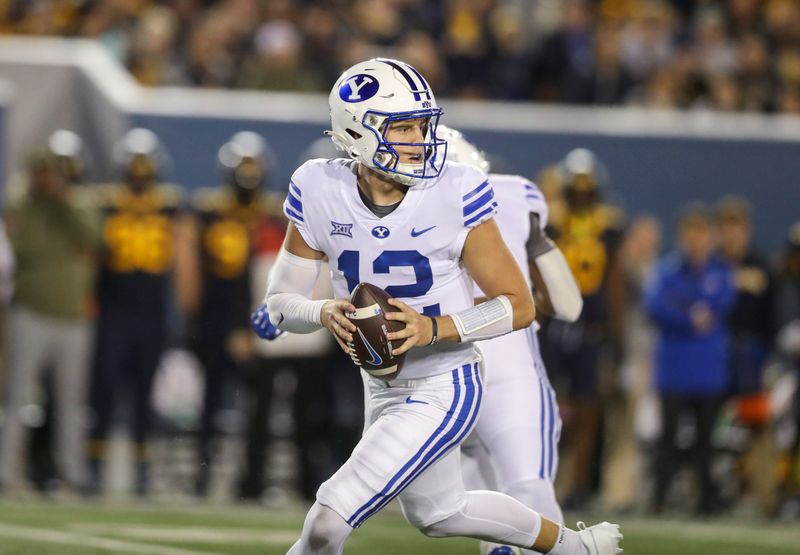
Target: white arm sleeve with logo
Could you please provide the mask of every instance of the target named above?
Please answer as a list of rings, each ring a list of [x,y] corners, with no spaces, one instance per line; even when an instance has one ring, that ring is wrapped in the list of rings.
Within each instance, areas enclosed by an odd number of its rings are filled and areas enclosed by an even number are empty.
[[[282,248],[270,273],[265,301],[267,305],[271,320],[279,329],[294,333],[310,333],[321,328],[321,309],[327,300],[310,300],[317,281],[322,261],[303,258],[290,253]]]

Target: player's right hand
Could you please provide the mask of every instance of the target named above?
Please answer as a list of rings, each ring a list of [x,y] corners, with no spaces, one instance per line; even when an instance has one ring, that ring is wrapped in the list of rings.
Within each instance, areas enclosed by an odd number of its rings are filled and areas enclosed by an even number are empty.
[[[353,333],[357,330],[356,326],[347,318],[346,313],[355,312],[356,308],[350,301],[343,299],[328,300],[323,306],[320,313],[322,325],[330,331],[345,353],[350,354],[351,351],[347,344],[353,340]]]
[[[271,323],[266,303],[251,314],[251,327],[256,334],[262,339],[269,340],[274,340],[280,337],[286,333]]]

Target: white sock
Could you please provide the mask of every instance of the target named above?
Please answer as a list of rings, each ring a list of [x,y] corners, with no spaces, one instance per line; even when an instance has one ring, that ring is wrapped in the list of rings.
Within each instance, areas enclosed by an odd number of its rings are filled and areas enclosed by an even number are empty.
[[[342,555],[344,544],[352,529],[340,515],[328,507],[315,502],[307,514],[300,539],[291,547],[286,555]]]
[[[588,550],[581,540],[577,532],[568,528],[563,525],[559,525],[559,529],[558,538],[554,547],[545,555],[589,555]]]

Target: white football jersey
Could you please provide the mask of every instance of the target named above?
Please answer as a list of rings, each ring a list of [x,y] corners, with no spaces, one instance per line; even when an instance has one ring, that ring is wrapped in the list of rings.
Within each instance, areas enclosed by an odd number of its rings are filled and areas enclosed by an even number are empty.
[[[541,230],[546,227],[548,219],[548,208],[543,195],[535,184],[521,176],[500,174],[490,174],[489,178],[498,204],[497,213],[495,219],[505,243],[520,267],[530,287],[529,261],[526,247],[530,233],[530,214],[535,213],[538,217]],[[476,295],[484,296],[480,289],[476,286]]]
[[[343,159],[319,159],[307,162],[294,173],[284,207],[285,214],[294,224],[310,247],[324,253],[329,259],[334,293],[337,298],[347,298],[359,282],[369,282],[385,290],[388,294],[405,302],[421,313],[433,316],[457,312],[473,306],[473,283],[461,262],[461,253],[469,230],[492,217],[497,208],[492,187],[484,173],[470,166],[448,162],[439,177],[410,187],[400,205],[391,213],[381,218],[372,213],[360,197],[356,180],[357,162]],[[470,343],[439,343],[433,346],[409,350],[399,378],[412,379],[450,372],[476,359],[476,348]]]
[[[505,243],[520,267],[529,287],[531,283],[529,268],[529,259],[526,246],[530,235],[530,214],[534,213],[538,216],[540,228],[544,229],[547,224],[549,212],[543,194],[535,184],[521,176],[500,174],[490,174],[489,178],[498,204],[498,209],[495,219]],[[486,355],[487,361],[494,357],[490,355],[496,350],[516,360],[529,362],[528,367],[532,367],[539,376],[546,376],[543,364],[537,365],[530,359],[535,344],[538,357],[538,346],[535,335],[539,328],[539,323],[535,320],[528,328],[512,332],[502,337],[480,342],[479,346]],[[501,373],[513,371],[512,366],[504,364],[489,370],[491,379]],[[476,283],[475,287],[476,297],[484,295]],[[498,359],[504,358],[499,355]]]

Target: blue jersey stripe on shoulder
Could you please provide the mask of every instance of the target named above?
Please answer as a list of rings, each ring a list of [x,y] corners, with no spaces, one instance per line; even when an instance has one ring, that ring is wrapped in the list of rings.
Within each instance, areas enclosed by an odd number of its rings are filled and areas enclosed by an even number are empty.
[[[284,211],[287,217],[292,220],[296,222],[301,223],[305,221],[302,215],[298,214],[293,210],[287,206],[284,206]]]
[[[483,207],[491,201],[494,197],[494,190],[490,188],[485,194],[463,207],[463,216],[466,217]]]
[[[300,189],[292,182],[290,182],[290,190],[294,192],[298,197],[302,197],[302,194]]]
[[[287,201],[298,213],[303,214],[303,207],[301,201],[295,196],[291,190],[287,196]]]
[[[465,202],[482,191],[485,188],[489,185],[489,181],[487,179],[477,187],[465,195],[463,196],[462,200]]]
[[[464,226],[466,227],[479,220],[483,217],[490,214],[494,212],[498,205],[494,202],[485,210],[474,216],[464,222]]]

